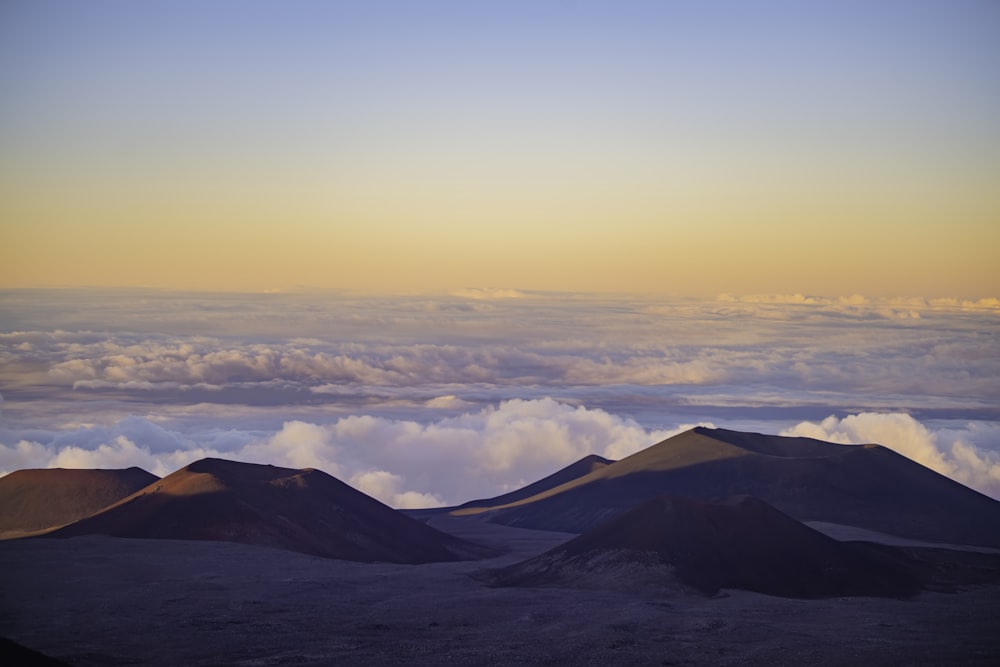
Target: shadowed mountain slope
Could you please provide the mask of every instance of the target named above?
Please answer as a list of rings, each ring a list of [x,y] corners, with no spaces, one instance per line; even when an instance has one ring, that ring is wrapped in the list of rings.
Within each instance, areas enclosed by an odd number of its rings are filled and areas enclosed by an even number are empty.
[[[663,495],[680,495],[719,500],[734,495],[753,495],[801,521],[820,521],[858,526],[876,531],[930,541],[1000,547],[1000,503],[879,445],[840,445],[807,438],[790,438],[699,427],[670,438],[626,458],[529,497],[504,502],[484,501],[452,510],[458,516],[481,514],[490,521],[523,527],[581,533],[648,500]]]
[[[486,550],[448,535],[405,516],[323,472],[315,469],[297,470],[216,459],[203,459],[175,472],[93,516],[48,534],[55,537],[101,534],[122,537],[229,541],[285,549],[326,557],[367,562],[375,561],[414,563],[461,560],[485,555]]]
[[[23,646],[9,639],[0,637],[0,662],[9,665],[15,665],[19,667],[69,667],[68,663],[64,662]]]
[[[899,597],[912,595],[920,589],[920,580],[911,572],[916,566],[899,550],[862,543],[838,542],[798,522],[756,498],[742,496],[718,504],[692,498],[664,496],[645,503],[541,555],[493,573],[493,584],[506,586],[575,585],[582,574],[591,581],[603,573],[606,583],[627,582],[639,570],[649,582],[652,571],[665,583],[676,581],[710,596],[723,588],[736,588],[785,597],[812,598],[851,595]]]
[[[541,479],[526,486],[490,499],[482,499],[470,501],[457,506],[411,509],[401,510],[405,515],[422,520],[447,513],[454,513],[465,508],[476,508],[486,504],[493,505],[508,504],[534,496],[589,474],[615,462],[600,456],[592,454],[584,457],[577,461]]]
[[[521,488],[491,499],[487,502],[503,504],[515,502],[539,494],[590,474],[610,465],[615,462],[595,454],[591,454],[539,480]],[[459,505],[459,508],[466,507],[473,507],[485,501],[479,500],[475,500]]]
[[[16,471],[0,478],[0,538],[16,537],[46,530],[82,519],[103,509],[156,481],[158,477],[138,467],[123,469],[29,469]]]
[[[561,469],[554,473],[524,487],[488,500],[476,500],[465,503],[455,508],[474,507],[484,502],[495,504],[504,504],[511,503],[528,498],[577,479],[611,465],[614,461],[593,454],[585,457]]]

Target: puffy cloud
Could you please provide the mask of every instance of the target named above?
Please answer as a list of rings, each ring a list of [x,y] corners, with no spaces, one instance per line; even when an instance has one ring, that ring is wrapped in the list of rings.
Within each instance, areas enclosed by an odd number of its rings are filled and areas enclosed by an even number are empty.
[[[727,361],[720,352],[695,352],[694,359],[688,350],[621,347],[610,357],[606,344],[593,351],[575,344],[569,352],[550,346],[538,350],[515,348],[509,345],[473,346],[413,344],[398,345],[330,344],[318,342],[309,347],[302,341],[283,344],[247,344],[220,350],[221,341],[173,342],[146,340],[124,346],[114,342],[114,335],[108,341],[87,345],[61,345],[52,351],[46,380],[57,385],[68,385],[78,390],[159,391],[198,389],[217,390],[227,386],[284,382],[306,386],[314,393],[334,395],[345,392],[345,387],[414,387],[435,384],[463,385],[478,383],[513,385],[530,384],[700,384],[724,378],[723,364]],[[60,356],[79,356],[59,361]],[[727,360],[739,366],[738,359]]]
[[[720,294],[715,301],[724,307],[751,314],[757,317],[779,319],[820,319],[831,316],[848,316],[860,319],[917,320],[926,315],[938,317],[956,313],[971,313],[989,316],[1000,314],[1000,300],[994,297],[983,298],[976,300],[951,298],[885,297],[873,298],[858,294],[833,298],[798,294],[744,295]]]
[[[38,442],[22,439],[9,444],[0,443],[0,474],[6,474],[15,470],[33,468],[43,468],[50,467],[49,463],[52,459],[52,452],[48,447]]]
[[[560,403],[551,399],[532,400],[511,400],[455,422],[482,432],[478,468],[486,475],[519,471],[518,484],[532,481],[559,466],[565,465],[590,453],[597,453],[612,458],[622,458],[666,437],[662,431],[648,432],[635,421],[622,418],[604,411]]]
[[[76,446],[69,446],[62,449],[52,458],[49,467],[75,468],[125,468],[133,466],[139,466],[147,469],[159,467],[158,463],[150,452],[148,448],[141,448],[124,436],[119,436],[109,443],[98,445],[97,449],[86,449]]]
[[[236,451],[237,456],[242,460],[295,468],[316,468],[338,477],[344,473],[338,460],[339,454],[329,429],[319,425],[300,421],[285,422],[280,431],[265,440],[248,444]]]
[[[963,434],[954,430],[934,433],[907,413],[859,413],[840,418],[831,416],[820,422],[802,422],[782,432],[786,435],[806,436],[846,444],[881,444],[925,466],[990,496],[1000,499],[1000,454],[978,448]]]
[[[181,306],[176,318],[214,318],[237,309],[253,329],[216,336],[122,330],[105,332],[54,330],[0,333],[0,379],[15,392],[27,386],[34,400],[40,390],[53,394],[68,390],[156,402],[190,400],[184,394],[219,403],[245,400],[298,403],[302,390],[330,405],[355,405],[382,398],[444,410],[450,395],[477,405],[500,397],[550,395],[569,397],[577,386],[600,387],[610,396],[621,386],[647,387],[672,386],[783,388],[790,402],[806,389],[841,394],[833,409],[879,404],[883,396],[905,397],[900,408],[925,407],[924,397],[979,398],[1000,394],[1000,345],[984,333],[997,322],[996,298],[977,301],[873,298],[857,295],[838,298],[792,295],[725,297],[709,302],[546,297],[542,309],[536,299],[502,299],[485,310],[455,310],[456,302],[446,299],[388,299],[359,301],[335,294],[328,303],[298,295],[242,296],[235,305],[221,296],[206,297],[207,305]],[[138,316],[153,317],[156,313],[140,310],[114,311],[114,319],[138,327]],[[602,405],[591,391],[588,404]],[[472,407],[451,402],[454,410]]]
[[[182,434],[140,417],[130,416],[109,427],[84,426],[71,431],[53,432],[32,442],[10,431],[6,434],[15,444],[0,444],[0,464],[5,472],[24,467],[127,467],[135,464],[161,476],[206,455],[297,468],[319,468],[351,483],[387,503],[397,506],[454,503],[507,491],[536,480],[588,454],[597,453],[612,458],[622,458],[668,436],[669,431],[647,430],[635,422],[600,410],[564,404],[551,399],[509,401],[477,411],[428,423],[368,416],[347,416],[327,424],[291,420],[270,434],[219,432]]]
[[[348,481],[353,487],[375,498],[392,507],[406,509],[441,506],[446,504],[439,496],[434,494],[400,490],[404,482],[401,476],[382,470],[371,470],[353,475]]]
[[[535,400],[509,400],[482,410],[423,424],[412,421],[362,416],[343,417],[329,427],[338,446],[349,456],[364,452],[364,465],[400,475],[417,491],[435,494],[448,502],[454,503],[507,491],[540,478],[590,453],[617,458],[630,454],[664,437],[664,432],[647,430],[635,422],[603,411],[565,404],[548,398]]]
[[[326,424],[293,420],[270,432],[209,429],[183,433],[134,415],[107,427],[85,425],[72,430],[41,433],[0,432],[0,472],[30,467],[127,467],[135,464],[162,476],[196,459],[211,456],[297,468],[314,467],[334,475],[396,508],[458,503],[515,489],[538,479],[592,452],[617,460],[693,426],[712,423],[686,424],[670,429],[648,429],[629,419],[601,410],[566,404],[550,399],[506,401],[484,409],[426,423],[367,415],[342,417]],[[973,423],[962,429],[948,427],[932,429],[903,413],[860,413],[839,419],[832,416],[820,422],[802,422],[781,432],[786,435],[802,435],[842,443],[882,443],[927,466],[994,497],[1000,496],[1000,454],[981,445],[996,441],[1000,426]]]
[[[1000,313],[1000,300],[995,297],[989,297],[976,300],[949,298],[942,298],[930,299],[925,302],[927,306],[938,309],[951,310],[974,311],[994,311]]]
[[[758,303],[775,304],[806,304],[815,305],[828,303],[828,300],[820,297],[810,296],[806,296],[799,293],[791,294],[773,294],[769,295],[757,294],[752,294],[736,296],[727,293],[719,296],[718,300],[724,302]]]
[[[956,419],[996,420],[995,396],[1000,395],[1000,340],[994,335],[1000,304],[994,297],[976,300],[803,295],[731,296],[710,301],[569,295],[505,294],[505,290],[474,290],[456,297],[356,297],[345,293],[248,295],[137,293],[136,298],[85,291],[32,293],[30,300],[4,304],[6,332],[0,332],[0,379],[6,400],[0,431],[0,469],[53,464],[55,457],[145,463],[161,474],[184,464],[192,451],[283,465],[317,467],[345,477],[380,471],[403,480],[384,494],[398,503],[405,493],[434,494],[451,503],[491,494],[531,481],[589,452],[620,458],[663,435],[665,426],[708,419],[739,428],[739,419],[785,427],[789,420],[877,410],[916,411],[943,421],[912,430],[916,455],[968,479],[990,466],[989,437],[954,425]],[[992,484],[989,472],[976,484]],[[831,432],[849,429],[838,421]]]
[[[437,409],[455,410],[460,409],[467,409],[474,406],[474,403],[459,398],[453,395],[446,395],[433,398],[424,402],[424,406],[428,408]]]
[[[250,433],[232,434],[210,428],[197,434],[196,438],[168,429],[148,418],[130,415],[108,426],[91,424],[68,425],[62,430],[46,431],[35,429],[18,431],[7,428],[0,429],[0,475],[17,469],[58,467],[77,468],[118,468],[138,466],[160,476],[165,475],[195,460],[209,456],[218,456],[251,442],[255,436]],[[218,449],[218,444],[227,445]]]
[[[65,436],[56,440],[51,444],[45,444],[35,441],[22,440],[12,445],[0,443],[0,474],[6,474],[15,470],[30,468],[100,468],[111,469],[138,466],[161,477],[195,460],[209,456],[218,456],[218,452],[195,447],[155,453],[146,446],[137,444],[125,436],[119,435],[95,445],[89,444],[84,445],[62,444],[71,439]]]
[[[177,382],[156,382],[129,380],[122,382],[116,382],[104,380],[76,380],[71,383],[74,390],[80,389],[103,390],[144,391],[153,391],[174,390],[188,387]],[[200,382],[198,386],[203,388],[208,386]]]

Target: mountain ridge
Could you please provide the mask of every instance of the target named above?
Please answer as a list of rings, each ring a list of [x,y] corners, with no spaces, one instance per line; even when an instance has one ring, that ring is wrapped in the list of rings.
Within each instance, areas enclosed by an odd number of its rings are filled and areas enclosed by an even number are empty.
[[[80,469],[64,468],[26,469],[15,471],[0,478],[0,539],[26,536],[68,524],[91,515],[145,487],[160,478],[136,466],[122,469]]]
[[[325,557],[366,562],[375,561],[413,563],[449,561],[480,557],[485,551],[477,545],[455,538],[410,518],[317,469],[295,469],[209,458],[193,462],[93,515],[49,533],[43,537],[60,538],[91,534],[158,539],[220,540],[280,548]]]
[[[651,585],[679,585],[711,597],[724,588],[738,588],[781,597],[813,598],[847,596],[909,597],[920,591],[922,582],[916,574],[920,565],[900,550],[863,543],[839,542],[799,522],[753,496],[736,496],[717,503],[684,496],[660,496],[644,503],[544,553],[517,564],[481,575],[485,579],[498,586],[576,586],[583,582],[609,586],[630,585],[636,577]]]
[[[451,509],[453,516],[481,516],[489,521],[522,527],[580,533],[647,500],[666,494],[718,500],[733,495],[754,495],[800,521],[828,521],[929,541],[1000,547],[1000,503],[880,445],[844,445],[808,438],[795,438],[698,427],[671,437],[623,459],[529,497],[498,503],[492,499]]]

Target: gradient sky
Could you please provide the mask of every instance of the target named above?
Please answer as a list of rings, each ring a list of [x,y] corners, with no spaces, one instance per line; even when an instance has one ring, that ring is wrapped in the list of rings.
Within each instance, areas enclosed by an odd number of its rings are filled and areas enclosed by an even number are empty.
[[[259,291],[301,285],[395,291],[496,285],[532,289],[702,294],[759,292],[986,297],[1000,293],[1000,4],[990,0],[759,2],[418,2],[92,1],[8,0],[0,6],[0,287],[110,285]]]

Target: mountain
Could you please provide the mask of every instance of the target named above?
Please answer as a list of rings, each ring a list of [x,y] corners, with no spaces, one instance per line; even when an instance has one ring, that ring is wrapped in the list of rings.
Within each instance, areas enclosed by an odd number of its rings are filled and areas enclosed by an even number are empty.
[[[124,469],[29,469],[16,471],[0,478],[0,538],[17,537],[46,530],[79,520],[103,509],[156,481],[158,477],[138,467]]]
[[[4,637],[0,637],[0,663],[11,665],[17,665],[21,667],[69,667],[68,663],[53,658],[24,646]]]
[[[840,542],[808,527],[758,499],[743,495],[718,504],[693,498],[668,496],[653,499],[543,554],[492,573],[492,584],[506,586],[576,585],[602,579],[604,584],[631,583],[637,576],[647,585],[679,583],[710,596],[727,587],[786,597],[809,598],[856,595],[865,596],[908,597],[921,589],[917,565],[901,550],[864,543]]]
[[[298,470],[209,458],[194,462],[92,516],[47,534],[52,537],[100,534],[122,537],[229,541],[284,549],[326,557],[367,562],[419,563],[468,559],[483,556],[486,550],[443,533],[399,513],[320,470],[308,469]]]
[[[477,508],[486,503],[492,505],[507,504],[528,498],[571,481],[600,469],[615,462],[600,456],[591,454],[539,480],[521,488],[490,499],[482,499],[470,501],[458,506],[411,509],[401,510],[408,516],[421,520],[447,513],[455,513],[466,508]]]
[[[718,500],[735,495],[753,495],[800,521],[821,521],[856,526],[890,534],[936,542],[1000,547],[1000,503],[879,445],[841,445],[808,438],[794,438],[698,427],[667,439],[626,458],[530,496],[506,501],[509,495],[451,510],[457,516],[479,515],[498,523],[530,528],[581,533],[652,498],[668,494]]]
[[[474,500],[459,506],[459,508],[478,506],[481,502],[488,502],[502,504],[511,503],[531,497],[599,470],[613,463],[613,461],[597,455],[590,454],[544,478],[519,489],[485,501],[481,500]]]

